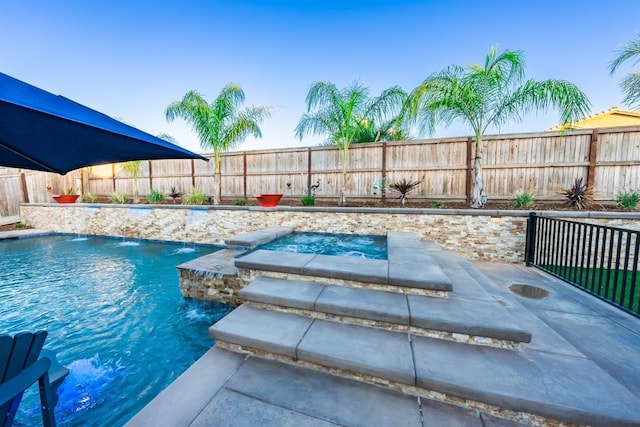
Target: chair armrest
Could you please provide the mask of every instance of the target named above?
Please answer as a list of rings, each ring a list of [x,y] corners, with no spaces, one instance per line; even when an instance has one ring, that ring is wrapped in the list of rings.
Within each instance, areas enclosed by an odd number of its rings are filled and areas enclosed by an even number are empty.
[[[7,382],[0,384],[0,406],[9,402],[18,395],[23,392],[29,387],[45,375],[48,375],[48,370],[50,366],[50,362],[48,358],[43,358],[36,361],[30,366],[22,371],[16,376]]]

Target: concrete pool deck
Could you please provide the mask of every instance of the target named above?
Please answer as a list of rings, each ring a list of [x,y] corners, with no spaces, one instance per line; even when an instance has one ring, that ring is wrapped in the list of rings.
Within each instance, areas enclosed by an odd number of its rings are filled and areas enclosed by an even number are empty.
[[[454,285],[447,297],[416,301],[417,296],[307,282],[291,278],[260,276],[241,292],[247,302],[209,329],[219,343],[130,421],[127,426],[284,425],[398,426],[461,425],[493,426],[542,425],[584,425],[609,426],[640,425],[640,372],[637,362],[640,351],[640,320],[544,273],[518,265],[490,263],[472,263],[455,254],[439,250],[425,243],[424,247]],[[493,347],[483,339],[476,343],[456,342],[464,330],[447,337],[424,336],[420,328],[443,330],[491,322],[499,305],[514,322],[522,342],[515,348]],[[258,254],[239,263],[246,268],[268,268],[273,263],[277,274],[311,260],[275,258],[266,263]],[[517,296],[507,288],[513,284],[528,284],[548,290],[549,296],[538,300]],[[468,324],[458,322],[460,313],[467,316]],[[365,324],[353,324],[353,317],[367,320]],[[519,330],[523,324],[531,340]],[[490,333],[508,330],[494,328]]]
[[[268,344],[252,343],[258,354],[243,354],[215,346],[126,424],[132,426],[284,426],[288,425],[349,426],[445,426],[452,425],[503,426],[538,425],[549,419],[562,419],[561,425],[629,426],[640,425],[640,320],[546,274],[520,265],[470,262],[449,251],[428,250],[454,284],[452,292],[432,305],[450,301],[475,322],[488,313],[471,311],[490,300],[504,308],[518,325],[524,325],[532,337],[515,350],[460,343],[421,336],[414,330],[388,331],[373,327],[337,323],[313,315],[325,311],[341,318],[346,308],[364,318],[374,318],[383,323],[418,328],[469,326],[444,319],[455,314],[445,306],[417,304],[413,295],[406,295],[405,306],[395,293],[380,300],[368,290],[337,287],[327,283],[317,286],[295,282],[295,288],[274,278],[263,277],[243,290],[248,306],[237,309],[213,334],[224,333],[229,343],[258,338]],[[263,305],[271,304],[289,307],[293,305],[312,314],[301,337],[296,330],[300,313],[265,313]],[[548,290],[549,296],[539,300],[520,297],[507,289],[511,284],[528,284]],[[379,382],[374,384],[349,379],[340,365],[363,373]],[[419,312],[424,306],[437,315],[429,319]],[[511,417],[508,410],[535,414],[530,416]],[[392,386],[410,386],[403,394]],[[275,356],[280,359],[270,361],[260,356]],[[469,402],[487,403],[469,407]],[[425,396],[424,390],[437,391]],[[282,317],[294,317],[291,323]],[[495,409],[506,408],[504,414]]]

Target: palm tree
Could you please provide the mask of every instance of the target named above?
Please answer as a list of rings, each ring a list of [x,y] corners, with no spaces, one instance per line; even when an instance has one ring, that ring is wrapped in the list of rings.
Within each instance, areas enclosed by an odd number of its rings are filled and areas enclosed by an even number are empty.
[[[130,161],[122,164],[122,169],[131,174],[133,178],[134,190],[134,196],[133,203],[139,203],[138,179],[139,174],[141,165],[141,160],[133,160],[135,161]]]
[[[481,167],[483,136],[489,127],[498,128],[510,121],[520,121],[526,113],[536,110],[544,110],[551,106],[559,108],[563,124],[574,121],[588,113],[590,104],[585,94],[572,83],[560,80],[537,81],[524,79],[525,64],[522,51],[505,51],[499,54],[496,47],[492,47],[487,55],[483,65],[473,63],[467,68],[453,65],[426,78],[409,96],[406,108],[409,117],[418,121],[422,129],[432,133],[438,123],[447,126],[458,120],[465,122],[470,125],[475,135],[475,154],[473,166],[473,187],[471,208],[481,208],[481,197],[483,190]]]
[[[388,141],[403,141],[411,139],[409,132],[402,120],[399,119],[400,110],[398,113],[391,119],[379,124],[374,121],[367,119],[360,120],[357,127],[355,137],[352,143],[364,143]]]
[[[221,199],[221,153],[234,148],[250,135],[258,138],[262,136],[259,124],[270,115],[268,108],[260,106],[253,106],[240,110],[245,100],[245,95],[239,84],[230,83],[222,89],[218,97],[209,105],[200,93],[192,90],[186,93],[181,101],[175,101],[168,106],[165,112],[166,119],[170,122],[177,118],[181,118],[190,123],[199,138],[202,149],[213,151],[215,164],[214,185],[216,192],[214,196],[214,204],[219,204]]]
[[[305,134],[323,134],[327,136],[326,143],[337,146],[341,151],[341,157],[340,162],[342,170],[341,178],[340,205],[346,205],[346,177],[348,162],[349,148],[352,143],[381,140],[382,133],[376,123],[398,123],[397,127],[401,128],[399,113],[407,95],[397,85],[384,91],[379,97],[371,98],[369,94],[369,89],[355,82],[340,91],[333,83],[319,81],[311,85],[306,98],[307,106],[307,111],[300,120],[295,130],[297,137],[301,139]]]
[[[634,108],[640,108],[640,72],[634,71],[625,77],[620,84],[625,96],[623,102],[628,105]],[[640,33],[638,38],[623,46],[623,48],[617,52],[618,56],[610,63],[610,73],[613,74],[621,64],[629,60],[633,60],[632,65],[636,65],[640,60]]]

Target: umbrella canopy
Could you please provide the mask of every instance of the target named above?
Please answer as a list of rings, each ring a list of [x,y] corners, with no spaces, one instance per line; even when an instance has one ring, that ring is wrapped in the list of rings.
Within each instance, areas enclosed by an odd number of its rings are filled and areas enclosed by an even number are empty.
[[[62,174],[86,166],[135,160],[160,159],[208,159],[146,133],[103,114],[61,96],[57,96],[0,72],[0,166],[30,169]]]

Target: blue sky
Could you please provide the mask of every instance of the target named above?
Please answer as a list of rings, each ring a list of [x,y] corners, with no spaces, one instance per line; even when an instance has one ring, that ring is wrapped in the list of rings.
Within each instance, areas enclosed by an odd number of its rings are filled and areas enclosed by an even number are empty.
[[[294,129],[305,108],[305,99],[309,84],[320,79],[343,87],[356,80],[370,88],[373,96],[396,84],[409,92],[430,74],[451,65],[482,61],[491,45],[499,45],[500,49],[524,50],[529,79],[566,79],[581,87],[592,103],[592,114],[621,104],[620,79],[633,68],[624,65],[616,75],[609,76],[608,65],[621,45],[637,37],[640,26],[640,0],[529,1],[378,1],[372,0],[280,1],[135,1],[4,0],[0,9],[0,71],[49,91],[67,97],[154,134],[163,132],[173,136],[181,146],[200,151],[199,143],[187,124],[181,121],[169,123],[164,119],[164,108],[193,88],[212,100],[226,83],[237,82],[245,91],[247,104],[263,104],[277,107],[262,127],[263,139],[249,139],[238,149],[245,150],[316,145],[322,137],[295,138]],[[502,128],[501,133],[541,131],[558,123],[558,111],[549,111]],[[436,131],[435,137],[468,135],[470,130],[461,124]]]

